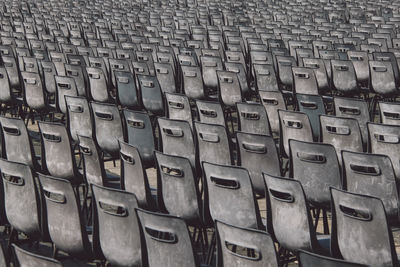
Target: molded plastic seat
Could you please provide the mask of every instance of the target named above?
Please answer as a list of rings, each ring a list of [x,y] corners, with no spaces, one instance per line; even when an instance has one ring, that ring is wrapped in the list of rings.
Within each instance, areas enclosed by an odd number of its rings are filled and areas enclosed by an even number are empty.
[[[236,103],[242,101],[242,94],[241,87],[239,81],[238,76],[235,72],[223,71],[217,71],[218,84],[219,92],[219,96],[221,103],[228,107],[236,106],[235,105]]]
[[[243,228],[217,221],[216,222],[216,231],[218,236],[217,261],[217,266],[260,266],[275,267],[279,266],[279,263],[273,240],[271,236],[264,232],[247,228]]]
[[[34,110],[41,111],[46,110],[47,106],[46,96],[42,81],[39,73],[21,72],[24,88],[24,100],[27,106]]]
[[[148,267],[164,266],[168,267],[177,266],[194,266],[199,267],[200,265],[196,260],[190,237],[189,231],[183,219],[174,216],[137,209],[136,212],[139,219],[146,246]]]
[[[248,133],[260,134],[267,135],[271,135],[271,131],[268,117],[267,112],[262,104],[247,102],[249,103],[236,103],[236,107],[238,115],[239,122],[238,123],[238,127],[240,131]]]
[[[67,112],[67,108],[65,98],[67,96],[78,96],[78,92],[76,86],[75,80],[73,78],[69,77],[60,76],[56,76],[55,78],[56,86],[57,100],[56,102],[57,106],[61,113],[66,114]]]
[[[221,126],[226,127],[226,123],[224,113],[221,104],[217,102],[206,101],[202,100],[197,100],[196,103],[197,111],[200,122],[205,123],[220,125]]]
[[[131,72],[115,71],[114,74],[116,81],[116,85],[118,93],[118,98],[119,102],[123,108],[124,107],[134,109],[138,109],[141,107],[140,100],[137,88],[136,87],[135,78],[133,74]]]
[[[383,203],[380,199],[374,197],[346,192],[332,188],[331,190],[332,202],[332,241],[331,246],[332,256],[338,258],[342,258],[346,260],[371,266],[395,266],[399,264],[397,258],[392,233],[389,228]]]
[[[182,120],[187,121],[190,125],[193,130],[193,128],[192,110],[189,102],[189,98],[185,95],[168,93],[165,93],[166,102],[167,110],[167,115],[169,119]]]
[[[308,115],[313,132],[313,136],[315,140],[319,140],[320,134],[320,127],[319,116],[322,115],[326,114],[325,106],[322,97],[318,95],[296,94],[297,104],[299,108],[299,111],[304,113]]]
[[[298,250],[297,257],[299,261],[299,266],[302,267],[317,267],[321,266],[332,267],[365,267],[368,265],[365,265],[354,263],[339,259],[328,257],[302,250]]]
[[[338,91],[346,95],[358,93],[359,89],[357,83],[356,75],[354,67],[352,61],[348,60],[331,60],[332,70],[332,80],[334,88]]]
[[[164,103],[161,90],[160,85],[157,79],[157,77],[148,75],[138,75],[137,77],[139,84],[140,92],[142,100],[143,105],[146,110],[156,115],[162,115],[164,112]]]
[[[258,91],[279,91],[279,88],[277,80],[277,76],[273,65],[263,64],[256,64],[252,67],[254,67],[255,77],[255,85]]]
[[[369,62],[371,77],[371,87],[374,92],[384,97],[391,97],[399,95],[399,89],[396,84],[392,63],[389,61],[378,61],[374,60]]]
[[[264,229],[258,209],[258,205],[253,192],[253,188],[249,174],[246,169],[238,167],[226,165],[219,165],[207,162],[203,162],[204,176],[205,177],[204,186],[205,195],[204,198],[205,208],[209,209],[212,220],[215,222],[216,220],[225,222],[236,226],[257,229]]]
[[[247,169],[249,173],[252,183],[254,189],[257,194],[264,196],[265,192],[265,188],[262,173],[264,172],[276,176],[281,176],[282,174],[279,156],[273,137],[270,136],[238,132],[236,134],[237,141],[238,161],[237,165]]]
[[[181,65],[181,70],[183,78],[182,82],[183,84],[183,90],[186,96],[187,95],[189,98],[194,99],[203,99],[205,98],[205,94],[202,74],[201,72],[201,68],[198,66],[193,66]]]
[[[395,102],[379,102],[379,106],[380,112],[381,121],[383,124],[396,125],[400,125],[400,104]]]
[[[397,189],[396,179],[390,158],[388,156],[384,155],[361,153],[342,151],[343,163],[343,167],[345,175],[346,187],[349,192],[374,196],[382,200],[385,207],[386,215],[388,219],[389,223],[399,223],[400,213],[399,193]]]
[[[90,93],[92,99],[97,102],[109,102],[111,101],[111,97],[108,88],[108,84],[106,79],[106,75],[102,69],[103,68],[91,67],[86,67],[86,70],[88,74],[89,79],[89,83]]]
[[[164,154],[160,152],[154,152],[157,160],[158,182],[160,191],[158,194],[160,198],[159,201],[164,209],[170,214],[184,219],[189,225],[202,226],[202,215],[201,197],[197,183],[197,178],[193,168],[188,159],[183,157]]]
[[[281,246],[291,251],[296,251],[300,249],[315,252],[321,254],[329,254],[329,245],[330,237],[322,235],[318,236],[312,224],[312,220],[307,201],[301,183],[297,180],[280,177],[271,176],[264,173],[264,178],[266,186],[267,200],[267,229],[274,236]],[[293,218],[290,220],[287,218]]]
[[[329,89],[329,80],[326,67],[323,59],[319,58],[305,58],[304,57],[303,62],[304,67],[310,68],[313,69],[318,86],[318,91],[324,93],[328,91]]]
[[[331,187],[342,188],[342,183],[340,167],[337,157],[335,148],[329,144],[305,142],[294,140],[289,140],[290,150],[290,176],[301,182],[308,202],[317,207],[328,208],[330,207],[330,197],[329,188]]]
[[[67,124],[69,132],[73,141],[78,142],[78,135],[90,137],[94,136],[93,135],[93,121],[92,112],[88,102],[85,97],[80,97],[66,96],[65,101],[67,109]]]
[[[259,91],[259,95],[261,102],[264,106],[264,107],[267,112],[269,123],[270,123],[271,131],[273,134],[280,135],[280,126],[278,110],[286,110],[286,104],[283,96],[281,92],[273,92]]]
[[[98,223],[99,241],[102,252],[109,263],[118,266],[141,266],[143,259],[143,254],[141,246],[140,227],[138,220],[135,213],[135,209],[138,208],[138,202],[134,194],[119,190],[102,187],[94,184],[92,187],[96,204],[96,225]]]
[[[63,265],[58,260],[51,258],[50,258],[27,251],[19,247],[15,244],[12,244],[16,258],[17,263],[22,267],[34,267],[38,266],[45,267],[62,267]],[[7,264],[3,266],[7,267]]]
[[[318,86],[316,78],[313,69],[305,67],[292,67],[293,79],[294,91],[299,94],[318,95],[319,91],[318,90]]]

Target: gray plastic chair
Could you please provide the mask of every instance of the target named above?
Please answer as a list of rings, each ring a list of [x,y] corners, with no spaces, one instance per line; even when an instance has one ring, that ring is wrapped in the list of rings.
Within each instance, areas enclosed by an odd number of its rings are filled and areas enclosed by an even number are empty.
[[[15,252],[16,259],[18,266],[23,267],[39,267],[37,266],[46,267],[62,267],[63,265],[58,260],[33,253],[23,249],[19,247],[15,244],[13,244],[14,254]],[[1,265],[6,267],[8,265]]]
[[[302,267],[318,267],[322,266],[329,267],[364,267],[368,266],[366,265],[350,262],[343,260],[329,257],[317,254],[302,250],[298,250],[297,257],[299,262],[299,266]]]

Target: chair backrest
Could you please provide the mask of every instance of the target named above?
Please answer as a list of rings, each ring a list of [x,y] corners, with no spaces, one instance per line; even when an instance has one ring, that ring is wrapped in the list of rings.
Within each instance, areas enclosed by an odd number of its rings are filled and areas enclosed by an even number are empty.
[[[344,150],[358,152],[362,152],[363,148],[362,137],[359,125],[357,120],[353,118],[347,118],[337,117],[325,115],[320,115],[321,131],[321,140],[323,143],[330,144],[335,147],[338,158],[339,164],[342,165],[342,158],[341,151]]]
[[[249,94],[251,89],[250,90],[247,77],[247,73],[244,65],[240,63],[229,62],[225,62],[225,67],[227,71],[233,72],[237,74],[240,86],[242,93],[242,95],[246,95]],[[243,54],[241,53],[240,53],[241,55]]]
[[[38,237],[41,233],[41,213],[40,198],[37,190],[37,186],[31,169],[27,164],[13,162],[2,159],[0,159],[0,165],[2,181],[4,188],[4,198],[6,215],[9,222],[13,229],[24,233],[30,237]]]
[[[142,100],[143,105],[146,110],[154,114],[158,115],[162,115],[164,112],[164,103],[161,90],[160,85],[157,79],[157,77],[148,75],[136,75],[139,83],[140,93]]]
[[[205,208],[209,208],[210,214],[213,221],[217,220],[229,223],[241,227],[257,229],[263,229],[263,227],[251,181],[248,171],[246,169],[238,167],[226,165],[219,165],[207,162],[203,162],[204,178],[205,204]]]
[[[273,134],[280,135],[280,127],[278,110],[280,109],[282,110],[286,110],[286,104],[283,96],[281,92],[277,91],[278,92],[268,91],[259,91],[259,96],[262,104],[263,104],[268,116],[269,124],[270,122],[271,131]]]
[[[200,66],[193,66],[181,65],[181,70],[183,78],[182,80],[183,86],[183,90],[186,96],[187,96],[191,99],[203,99],[205,96],[203,80],[203,79]]]
[[[360,264],[347,261],[339,259],[328,257],[302,250],[298,250],[297,257],[299,261],[299,266],[302,267],[318,267],[322,266],[329,267],[366,267],[367,265]]]
[[[400,149],[400,125],[390,125],[374,123],[369,122],[368,125],[369,136],[370,152],[375,154],[379,154],[386,155],[390,158],[397,178],[400,178],[400,156],[397,149]]]
[[[181,156],[189,159],[194,170],[197,170],[196,153],[196,146],[193,135],[190,125],[187,121],[166,119],[167,118],[158,118],[158,125],[159,127],[163,153],[170,155]]]
[[[200,122],[205,123],[220,125],[224,127],[226,127],[226,123],[224,113],[221,104],[217,102],[209,101],[197,100],[196,103],[197,111]]]
[[[148,266],[150,267],[163,266],[169,267],[176,266],[200,266],[195,259],[195,257],[188,229],[183,219],[174,216],[146,211],[137,208],[136,212],[139,219],[146,246]]]
[[[37,161],[36,160],[33,146],[26,126],[23,120],[19,118],[12,118],[0,116],[0,122],[2,130],[2,134],[4,141],[5,157],[10,161],[22,163],[26,164],[34,169],[38,167]]]
[[[66,114],[67,112],[67,108],[65,98],[65,96],[78,96],[78,92],[76,86],[76,84],[74,78],[70,77],[62,76],[57,76],[55,77],[56,87],[57,96],[56,103],[58,108],[61,113]]]
[[[330,206],[330,199],[329,188],[332,186],[338,188],[342,188],[342,183],[340,167],[337,157],[335,148],[329,144],[306,142],[295,140],[289,140],[290,150],[290,177],[300,181],[303,187],[307,200],[315,206],[326,208]]]
[[[0,67],[0,103],[10,103],[13,99],[13,97],[10,83],[7,71],[5,67]]]
[[[271,128],[269,124],[269,121],[266,109],[262,104],[254,103],[244,103],[236,103],[236,106],[239,120],[238,125],[240,131],[250,133],[256,134],[271,135]]]
[[[326,111],[324,103],[322,97],[318,95],[296,94],[297,104],[299,108],[299,111],[304,113],[308,116],[312,128],[313,134],[315,140],[319,140],[320,134],[320,127],[319,116],[322,115],[326,114]]]
[[[307,114],[300,112],[291,111],[283,110],[278,110],[280,122],[281,134],[280,136],[281,140],[280,146],[282,151],[289,157],[289,140],[292,139],[296,140],[312,142],[314,138],[313,139],[313,134],[311,124]]]
[[[262,173],[264,172],[276,176],[281,176],[282,174],[280,165],[281,165],[278,152],[273,137],[271,136],[237,132],[236,135],[237,141],[238,161],[238,165],[248,170],[252,183],[254,189],[257,194],[261,195],[265,195],[265,188]]]
[[[221,102],[222,103],[226,106],[231,106],[229,107],[235,106],[236,103],[242,101],[242,92],[237,73],[233,72],[219,70],[217,73],[219,93],[219,95]]]
[[[257,230],[247,228],[243,228],[217,221],[216,220],[217,244],[218,248],[217,251],[217,266],[221,267],[224,266],[260,266],[275,267],[280,266],[272,237],[267,233]]]
[[[200,57],[201,63],[201,65],[203,80],[205,87],[214,90],[218,88],[218,82],[217,71],[222,71],[223,69],[223,63],[221,58],[213,56],[202,56]]]
[[[107,81],[106,76],[103,69],[102,68],[94,67],[86,67],[86,70],[88,74],[90,90],[90,94],[92,99],[97,102],[109,102],[111,97],[108,89],[108,85]]]
[[[167,110],[167,116],[169,119],[182,120],[187,121],[190,125],[190,126],[193,130],[193,125],[192,110],[190,105],[189,98],[185,95],[170,93],[165,93],[166,102]]]
[[[307,201],[300,181],[287,178],[272,176],[264,173],[264,178],[266,186],[267,202],[267,225],[269,232],[273,234],[280,245],[289,250],[293,251],[301,249],[318,252],[319,248],[314,228],[312,224],[312,220]],[[290,220],[286,219],[288,218],[293,218]]]
[[[154,161],[155,139],[153,129],[150,118],[149,114],[145,112],[139,111],[135,111],[124,109],[123,111],[125,126],[125,131],[128,143],[138,148],[141,158],[145,167],[153,165]]]
[[[370,120],[369,110],[368,107],[368,103],[364,100],[352,98],[334,97],[335,113],[336,117],[342,117],[353,118],[357,119],[359,124],[362,136],[363,142],[366,145],[368,141],[368,133],[367,124]]]
[[[332,256],[336,258],[342,258],[346,260],[371,266],[394,266],[398,265],[397,255],[396,255],[392,233],[388,225],[383,202],[379,199],[371,196],[363,195],[347,192],[332,188],[331,190],[332,204],[332,219],[331,250]]]
[[[45,267],[62,267],[63,265],[58,260],[33,253],[23,249],[19,247],[15,244],[12,244],[18,265],[18,266],[23,267],[34,267],[38,266]]]
[[[69,180],[44,175],[39,173],[39,178],[44,196],[47,210],[47,219],[50,237],[54,245],[59,249],[71,255],[76,256],[88,257],[91,253],[90,245],[82,215],[80,211],[80,205],[79,198],[76,194]]]
[[[157,79],[158,79],[160,86],[162,92],[165,93],[169,92],[170,93],[177,93],[175,77],[172,67],[169,63],[165,63],[155,62],[154,65]]]
[[[138,91],[136,87],[135,78],[133,74],[133,73],[125,71],[115,71],[114,73],[116,81],[117,90],[118,92],[117,94],[119,102],[123,108],[124,107],[133,109],[137,109],[141,107],[140,99],[139,96]]]
[[[77,169],[74,155],[72,149],[70,137],[66,128],[63,124],[39,121],[39,128],[41,136],[42,148],[42,168],[48,171],[50,175],[74,181],[78,178],[76,174],[78,173]]]
[[[93,135],[93,119],[91,109],[88,102],[86,98],[84,97],[65,96],[65,100],[67,108],[67,123],[72,140],[76,142],[78,141],[78,135],[90,137],[94,136]]]
[[[314,71],[312,68],[302,67],[292,67],[292,68],[294,87],[295,92],[301,94],[314,95],[318,95],[319,91],[318,90],[318,86]]]
[[[81,96],[85,96],[87,95],[86,86],[89,84],[87,75],[86,70],[84,65],[66,64],[65,67],[67,76],[73,78],[75,82],[78,95]],[[46,84],[46,89],[47,87],[47,82]]]
[[[196,133],[198,147],[197,147],[199,163],[201,164],[203,161],[207,161],[212,162],[218,164],[224,164],[229,165],[233,163],[233,159],[232,155],[230,142],[226,128],[222,126],[218,125],[202,123],[196,121],[194,124]]]
[[[26,104],[32,109],[38,110],[42,110],[46,108],[47,104],[45,92],[39,73],[27,72],[21,72],[24,88],[24,99]]]
[[[105,153],[110,155],[114,158],[118,158],[119,151],[118,140],[123,139],[124,135],[121,116],[120,112],[117,106],[112,104],[93,102],[91,102],[91,106],[93,114],[94,122],[94,127],[96,140],[101,150]]]
[[[99,241],[102,252],[109,263],[118,266],[138,266],[142,264],[142,253],[139,223],[134,210],[138,207],[138,202],[134,194],[124,191],[93,185],[92,188],[95,200],[99,237]]]
[[[143,165],[141,157],[139,153],[139,149],[129,144],[119,140],[120,151],[121,165],[121,188],[128,192],[134,193],[136,197],[140,207],[149,209],[153,209],[155,205],[151,194],[149,183],[146,172]]]
[[[279,79],[281,83],[282,84],[287,87],[291,90],[293,85],[293,80],[292,67],[297,65],[296,60],[291,56],[276,56],[276,60],[277,62]]]
[[[371,87],[374,92],[385,97],[395,96],[400,92],[396,84],[393,67],[391,61],[384,61],[370,60],[369,64],[371,76]]]
[[[349,58],[352,62],[355,70],[357,80],[360,85],[364,87],[368,87],[369,85],[370,74],[369,67],[369,62],[368,53],[365,51],[353,51],[351,50],[346,52]]]
[[[396,102],[379,102],[379,106],[381,121],[384,124],[396,125],[400,125],[400,104]]]
[[[345,94],[355,94],[358,90],[356,75],[354,67],[352,61],[347,60],[331,59],[332,71],[332,80],[334,88],[338,91]]]
[[[183,218],[189,225],[202,225],[201,208],[201,198],[199,190],[197,186],[197,178],[195,175],[194,170],[188,159],[183,157],[164,154],[159,152],[155,152],[157,163],[159,181],[158,181],[161,192],[159,192],[159,202],[162,201],[162,205],[169,214]]]
[[[319,93],[320,92],[325,92],[330,89],[329,88],[329,82],[327,70],[323,59],[321,58],[305,58],[304,57],[303,62],[304,67],[310,68],[313,69],[318,86]]]
[[[351,192],[373,196],[381,199],[385,207],[387,217],[389,221],[399,221],[400,210],[399,199],[395,174],[389,157],[385,155],[361,153],[342,151],[343,162],[343,166],[345,177],[345,182],[347,190]]]
[[[274,67],[271,62],[270,64],[254,64],[253,66],[255,74],[255,84],[258,91],[279,91],[278,81],[277,80],[277,76]]]

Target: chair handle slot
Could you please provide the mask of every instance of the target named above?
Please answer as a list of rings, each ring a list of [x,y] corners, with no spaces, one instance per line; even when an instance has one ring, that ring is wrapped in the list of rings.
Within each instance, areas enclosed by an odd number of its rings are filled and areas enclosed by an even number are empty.
[[[292,64],[292,61],[282,60],[278,62],[280,63],[279,64],[282,66],[287,67],[292,66],[293,62]]]
[[[178,238],[177,238],[176,234],[172,233],[173,232],[168,232],[154,229],[147,226],[145,226],[145,230],[146,234],[150,236],[152,239],[157,241],[160,242],[173,244],[178,242]]]
[[[206,117],[216,118],[217,116],[217,112],[213,110],[207,109],[200,109],[200,113]]]
[[[129,164],[134,165],[135,163],[135,161],[132,156],[129,155],[121,151],[120,152],[120,156],[123,161]]]
[[[183,177],[184,175],[184,174],[183,170],[179,168],[169,167],[162,164],[160,167],[161,167],[161,170],[164,174],[175,177]]]
[[[343,135],[350,135],[351,133],[351,131],[349,127],[344,126],[340,126],[326,125],[326,129],[330,134]]]
[[[157,73],[162,74],[168,74],[169,72],[167,68],[158,68],[156,69]]]
[[[78,71],[73,70],[69,70],[68,69],[67,74],[71,76],[76,77],[79,75]]]
[[[252,153],[263,154],[267,153],[267,148],[266,146],[262,144],[258,144],[243,142],[242,145],[243,149],[244,149],[248,152]]]
[[[175,101],[168,101],[168,104],[171,108],[176,109],[184,109],[184,103]]]
[[[297,77],[301,79],[309,79],[310,77],[311,76],[307,73],[296,72],[295,75]]]
[[[350,163],[350,169],[354,172],[362,175],[377,176],[381,175],[381,168],[380,170],[379,166],[372,166]]]
[[[105,213],[113,216],[122,217],[127,217],[128,215],[128,211],[125,207],[121,205],[117,205],[109,203],[99,200],[98,202],[100,210],[101,210]]]
[[[257,75],[266,76],[270,76],[271,74],[272,73],[268,70],[266,69],[262,69],[257,71]]]
[[[276,106],[280,103],[279,102],[276,98],[262,98],[263,103],[267,105],[272,105]]]
[[[334,68],[335,70],[340,71],[348,71],[349,69],[349,67],[345,65],[335,65]]]
[[[244,119],[249,120],[260,120],[260,114],[256,112],[241,112],[241,115]]]
[[[142,86],[149,88],[153,88],[154,86],[154,85],[153,81],[149,80],[142,80],[141,82]]]
[[[220,79],[221,82],[226,83],[233,83],[233,78],[231,77],[223,77],[223,75]]]
[[[362,221],[371,221],[372,219],[372,214],[371,212],[367,210],[363,210],[350,207],[346,206],[342,204],[339,204],[339,208],[342,213],[346,216],[351,218],[354,219]]]
[[[300,101],[301,106],[302,106],[306,109],[310,109],[314,110],[318,108],[318,107],[317,103],[309,101]]]
[[[301,121],[296,120],[284,119],[283,122],[286,127],[290,128],[301,129],[303,126],[301,122]]]
[[[312,153],[302,152],[297,152],[296,154],[298,158],[302,161],[313,163],[320,163],[318,164],[326,163],[326,158],[324,155]]]
[[[19,129],[17,128],[4,126],[2,127],[4,132],[10,135],[19,136],[21,133]]]
[[[45,141],[54,142],[61,142],[61,136],[53,134],[46,133],[42,133],[43,139],[47,140]]]
[[[61,89],[66,90],[70,90],[71,88],[71,84],[67,83],[64,83],[61,82],[57,83],[57,86]]]
[[[217,143],[220,141],[218,134],[210,133],[201,132],[200,131],[199,136],[202,140],[206,142]]]
[[[10,184],[18,186],[23,186],[25,183],[24,179],[22,177],[9,174],[3,171],[1,174],[4,181]]]
[[[277,200],[282,202],[293,203],[294,201],[294,197],[291,193],[287,192],[284,192],[276,190],[270,188],[269,191],[273,198]]]
[[[212,183],[216,186],[221,187],[227,189],[236,190],[240,188],[240,184],[239,181],[234,180],[230,179],[226,179],[222,177],[211,176],[210,179]]]
[[[118,77],[117,80],[118,82],[124,84],[128,84],[129,82],[129,78],[127,77]]]
[[[133,128],[144,129],[145,127],[145,122],[141,120],[136,120],[128,119],[127,122],[128,126]]]
[[[184,76],[187,77],[193,77],[191,78],[197,77],[197,73],[194,71],[184,71]]]
[[[237,257],[247,259],[245,260],[257,261],[261,260],[261,254],[259,249],[258,248],[254,248],[244,247],[240,245],[225,240],[225,246],[228,251],[232,254]]]
[[[79,147],[82,154],[90,156],[92,155],[92,152],[90,148],[85,146],[81,144],[79,144]]]
[[[167,136],[176,137],[182,137],[184,136],[184,132],[180,129],[176,128],[162,128],[163,134],[164,132]]]
[[[355,107],[349,107],[343,106],[339,106],[339,111],[344,114],[351,115],[359,115],[361,114],[361,110],[359,108]]]
[[[372,69],[376,72],[387,72],[387,68],[383,66],[373,66]]]
[[[24,78],[24,80],[26,84],[35,85],[37,84],[37,82],[36,78]]]
[[[68,104],[68,108],[71,112],[76,113],[83,113],[84,109],[82,106],[70,104],[69,106]]]
[[[396,144],[400,143],[400,136],[394,135],[389,135],[377,133],[374,133],[373,135],[375,139],[379,142],[394,144]]]
[[[109,121],[113,120],[113,114],[109,113],[99,112],[95,112],[96,117],[102,120],[106,120]]]
[[[65,204],[66,202],[66,198],[64,194],[63,193],[59,192],[50,191],[50,190],[44,187],[43,190],[44,195],[46,199],[52,202],[59,204]]]
[[[400,113],[390,112],[385,111],[384,110],[383,115],[386,117],[393,120],[399,120],[400,118]]]

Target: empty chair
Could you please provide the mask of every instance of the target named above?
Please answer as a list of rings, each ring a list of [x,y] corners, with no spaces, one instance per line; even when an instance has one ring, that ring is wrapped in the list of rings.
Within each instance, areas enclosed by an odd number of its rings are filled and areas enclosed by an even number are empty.
[[[332,256],[338,258],[342,258],[346,260],[371,266],[395,266],[399,264],[397,258],[392,233],[389,228],[383,203],[380,199],[370,196],[357,194],[343,191],[331,188],[332,204],[332,241],[331,246]]]
[[[62,267],[62,264],[58,260],[33,253],[23,249],[19,247],[15,244],[12,244],[16,258],[16,259],[18,266],[23,267],[34,267],[38,266],[47,267]],[[6,266],[8,265],[3,265]]]
[[[368,141],[368,133],[367,124],[370,120],[370,116],[368,108],[368,104],[365,100],[350,98],[334,97],[335,113],[336,117],[342,117],[353,118],[357,119],[359,124],[362,136],[363,141],[365,148]]]
[[[86,96],[87,94],[86,86],[88,83],[88,79],[86,71],[84,65],[80,65],[66,64],[65,67],[67,76],[73,78],[76,84],[76,88],[79,96]],[[47,87],[47,82],[46,85]]]
[[[193,168],[188,159],[183,157],[164,154],[160,152],[155,152],[159,177],[158,181],[160,192],[158,192],[160,198],[159,202],[164,209],[170,214],[184,219],[189,225],[202,226],[203,221],[202,216],[201,196],[197,184],[197,178]]]
[[[265,193],[265,188],[262,173],[267,173],[276,176],[280,176],[282,175],[280,159],[273,137],[265,135],[252,134],[248,133],[238,132],[236,134],[237,141],[238,161],[238,165],[248,170],[252,182],[253,188],[256,193],[263,196]]]
[[[278,85],[276,73],[273,65],[271,64],[254,64],[253,66],[255,73],[255,85],[258,91],[279,91],[279,87]]]
[[[385,155],[359,153],[344,151],[342,152],[343,162],[343,167],[345,175],[346,187],[349,192],[352,192],[367,195],[374,196],[382,200],[385,207],[387,218],[389,223],[393,222],[398,224],[400,212],[399,211],[399,194],[397,188],[395,175],[390,158]]]
[[[201,62],[201,66],[202,74],[204,85],[207,89],[212,90],[216,90],[218,87],[218,82],[217,71],[222,71],[223,69],[223,63],[221,59],[222,58],[211,56],[201,56],[200,58]]]
[[[139,149],[129,144],[119,140],[120,151],[121,165],[121,188],[128,192],[134,193],[137,199],[139,206],[150,210],[155,208],[155,204],[151,192],[147,175],[143,165],[141,157],[139,153]]]
[[[24,88],[24,100],[27,106],[34,110],[41,111],[45,110],[47,106],[47,103],[45,91],[39,73],[21,72]]]
[[[41,202],[37,188],[36,182],[31,169],[28,165],[9,161],[2,159],[0,161],[1,176],[4,188],[4,195],[5,209],[8,221],[12,228],[12,233],[9,235],[11,240],[15,238],[13,234],[20,232],[33,239],[40,237],[42,232]]]
[[[224,112],[220,103],[216,102],[200,100],[196,101],[197,112],[200,122],[205,123],[220,125],[224,127],[226,127],[226,123],[225,119]]]
[[[313,206],[320,208],[328,209],[330,206],[330,187],[342,188],[342,183],[340,167],[337,157],[335,148],[329,144],[306,142],[295,140],[289,140],[290,150],[290,177],[300,181],[302,185],[308,202]]]
[[[296,140],[312,142],[313,140],[313,134],[310,121],[306,113],[282,110],[278,110],[280,122],[281,131],[280,140],[281,140],[280,144],[281,150],[289,157],[289,140],[292,139]]]
[[[89,79],[90,95],[93,100],[97,102],[107,102],[111,101],[111,98],[110,93],[108,89],[108,85],[106,77],[106,75],[102,69],[103,68],[91,67],[86,67],[86,70],[88,74]]]
[[[181,65],[181,70],[183,78],[182,82],[183,84],[183,90],[186,96],[187,96],[191,99],[203,99],[205,98],[205,94],[202,74],[199,66],[193,66]]]
[[[96,212],[99,236],[99,241],[102,252],[109,263],[116,266],[142,266],[142,250],[141,246],[140,229],[139,223],[134,210],[138,207],[138,203],[134,194],[119,190],[102,187],[94,184],[92,188],[96,204]]]
[[[226,106],[230,107],[235,106],[236,103],[242,101],[242,93],[238,77],[236,73],[235,72],[223,71],[217,71],[218,85],[219,91],[219,95],[221,102],[222,103]]]
[[[164,112],[164,103],[160,86],[158,81],[155,76],[145,75],[138,75],[137,78],[139,83],[140,93],[142,100],[143,105],[146,110],[154,114],[158,115],[162,115]]]
[[[212,162],[218,164],[233,165],[233,160],[230,143],[227,131],[225,127],[218,125],[195,122],[194,126],[196,131],[198,156],[200,165],[204,161]]]
[[[127,138],[127,142],[131,145],[135,146],[139,151],[144,167],[153,166],[154,162],[154,155],[153,153],[155,149],[155,139],[151,122],[149,115],[145,112],[139,111],[133,111],[125,109],[124,108],[123,112],[125,124],[125,134]]]
[[[293,81],[292,67],[297,65],[295,60],[294,57],[290,56],[276,56],[276,58],[278,69],[278,74],[280,82],[286,89],[292,91]]]
[[[162,152],[166,154],[171,155],[181,156],[189,159],[194,170],[197,170],[196,153],[196,148],[194,140],[192,131],[190,125],[187,121],[175,120],[168,119],[162,118],[158,118],[158,124],[160,132],[161,144]]]
[[[295,92],[300,94],[317,95],[318,95],[319,91],[318,90],[318,86],[317,82],[313,69],[304,67],[292,67],[293,79],[293,83]]]
[[[91,102],[92,113],[93,111],[95,137],[99,146],[103,153],[110,155],[113,158],[117,158],[119,154],[118,140],[124,138],[124,134],[122,125],[122,121],[119,109],[116,105],[104,103]]]
[[[92,112],[88,102],[85,97],[80,97],[66,96],[65,101],[67,109],[67,124],[71,137],[74,142],[78,142],[78,135],[90,137],[94,136],[93,135],[93,121]]]
[[[211,217],[213,221],[219,220],[240,227],[258,229],[264,229],[259,212],[258,207],[249,173],[246,169],[238,167],[225,165],[219,165],[207,162],[203,162],[204,177],[205,177],[204,185],[205,197],[204,195],[205,208],[209,209]]]
[[[50,237],[55,248],[65,252],[74,257],[90,258],[92,254],[91,244],[89,242],[88,234],[83,217],[80,211],[80,201],[71,184],[68,180],[39,174],[39,178],[42,188],[47,210],[47,218]]]
[[[299,111],[304,113],[308,115],[313,132],[313,136],[315,140],[319,140],[320,132],[320,127],[319,116],[322,115],[326,114],[326,111],[324,103],[322,97],[318,95],[296,94],[297,106],[298,104]]]
[[[259,91],[259,95],[261,102],[264,106],[264,107],[267,112],[269,123],[270,123],[271,131],[273,134],[280,135],[280,127],[278,110],[280,109],[282,110],[286,110],[286,104],[283,96],[281,92],[271,92]]]
[[[376,154],[387,155],[391,160],[397,179],[400,179],[400,156],[398,152],[400,147],[400,126],[396,125],[390,125],[373,123],[369,122],[368,125],[369,136],[370,152]]]
[[[112,174],[105,170],[104,163],[101,153],[101,151],[96,143],[92,137],[78,136],[79,146],[80,151],[83,162],[84,175],[87,183],[90,184],[95,184],[103,186],[115,187],[119,188],[119,184],[120,180],[118,176]]]
[[[71,144],[71,139],[66,128],[63,124],[39,121],[39,128],[41,136],[42,148],[42,169],[47,171],[50,175],[69,180],[74,183],[78,183],[82,182],[82,177],[78,171],[74,154]]]
[[[317,235],[313,226],[308,204],[300,181],[281,177],[275,177],[264,173],[264,178],[266,186],[267,202],[267,223],[268,231],[273,234],[281,246],[290,251],[296,251],[301,249],[325,255],[329,254],[329,244],[330,240],[329,236],[323,235]],[[290,220],[287,218],[293,218]]]
[[[371,87],[374,92],[384,97],[393,97],[399,94],[399,90],[396,83],[394,72],[392,64],[390,61],[378,61],[374,60],[369,62],[371,77]]]
[[[344,150],[358,152],[364,151],[363,146],[362,137],[359,125],[357,120],[353,118],[344,118],[325,115],[320,115],[321,131],[321,140],[323,143],[330,144],[335,147],[338,158],[339,164],[342,165],[342,158],[341,151]]]
[[[175,77],[172,67],[169,63],[163,63],[155,62],[154,65],[157,79],[159,82],[161,90],[164,93],[168,92],[170,93],[174,93],[178,90],[176,90]]]
[[[65,96],[78,96],[78,92],[76,86],[75,80],[71,77],[60,76],[56,76],[55,79],[56,85],[57,99],[56,103],[58,108],[61,113],[65,114],[67,113],[67,109],[65,100]]]
[[[271,131],[268,117],[267,112],[262,104],[247,102],[249,103],[236,103],[236,106],[239,120],[238,125],[240,131],[248,133],[260,134],[267,135],[271,135]]]
[[[217,221],[216,222],[216,231],[218,236],[217,251],[217,266],[266,266],[270,267],[280,266],[272,237],[267,233],[257,230],[247,228],[243,228]]]
[[[379,106],[380,112],[381,122],[384,124],[396,125],[400,125],[400,104],[395,102],[379,102]]]
[[[122,107],[124,107],[132,109],[138,109],[141,107],[140,98],[138,91],[136,87],[135,79],[134,75],[130,72],[122,71],[115,71],[114,73],[116,81],[117,91],[118,100]]]
[[[341,93],[347,95],[358,93],[358,88],[355,70],[352,61],[348,60],[331,60],[332,70],[332,80],[334,88]]]
[[[0,122],[2,131],[2,135],[4,139],[5,158],[10,161],[22,163],[26,164],[33,169],[39,169],[39,165],[35,156],[35,152],[32,143],[28,130],[23,120],[19,118],[11,118],[0,116]]]
[[[352,50],[346,52],[349,58],[352,62],[355,70],[356,76],[358,83],[361,87],[368,88],[370,79],[369,62],[368,53],[365,51],[350,51]]]
[[[165,93],[166,102],[167,110],[167,116],[169,119],[182,120],[187,121],[193,129],[193,125],[192,112],[188,97],[184,95],[178,94],[169,93]]]
[[[304,67],[310,68],[313,69],[318,86],[318,91],[324,93],[326,93],[329,89],[329,81],[326,67],[323,59],[321,58],[305,58],[304,57],[303,62]]]
[[[298,250],[297,257],[299,262],[299,266],[302,267],[317,267],[321,266],[332,267],[366,267],[366,265],[359,264],[339,259],[328,257],[302,250]]]
[[[165,266],[169,267],[173,266],[200,266],[197,260],[196,260],[191,241],[189,231],[183,219],[174,216],[137,209],[136,211],[139,219],[146,246],[148,267]]]

